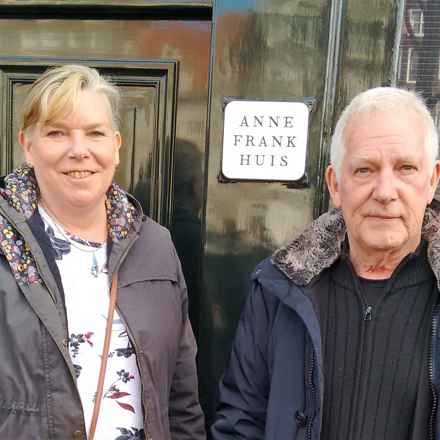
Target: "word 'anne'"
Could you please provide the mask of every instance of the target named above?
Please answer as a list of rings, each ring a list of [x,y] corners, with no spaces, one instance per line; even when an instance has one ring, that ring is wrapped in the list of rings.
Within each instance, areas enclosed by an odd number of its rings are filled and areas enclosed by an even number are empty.
[[[242,121],[241,119],[240,127],[252,127],[256,128],[260,127],[275,128],[293,128],[293,116],[266,116],[262,115],[258,116],[254,115],[255,116],[243,116]]]

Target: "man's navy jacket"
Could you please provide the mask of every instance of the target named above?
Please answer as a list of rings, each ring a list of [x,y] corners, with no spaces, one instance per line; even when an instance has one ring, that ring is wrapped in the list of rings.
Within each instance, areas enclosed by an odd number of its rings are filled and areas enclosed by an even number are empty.
[[[320,436],[323,398],[323,368],[321,352],[321,338],[319,322],[307,292],[321,272],[332,265],[339,258],[346,231],[341,211],[333,210],[320,217],[303,233],[290,244],[259,264],[251,277],[251,289],[237,329],[229,366],[221,381],[218,411],[212,430],[213,440],[285,440],[318,440]],[[440,384],[440,313],[436,310],[432,317],[432,334],[430,354],[430,381],[434,394],[432,431],[434,439],[440,440],[440,417],[438,413],[437,397]],[[422,238],[428,241],[428,260],[439,285],[440,275],[440,213],[428,207],[425,216],[422,231]]]

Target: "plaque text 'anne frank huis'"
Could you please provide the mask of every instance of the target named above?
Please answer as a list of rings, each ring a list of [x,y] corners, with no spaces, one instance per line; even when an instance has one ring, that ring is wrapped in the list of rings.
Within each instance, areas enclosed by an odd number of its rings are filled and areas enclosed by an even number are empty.
[[[309,107],[302,102],[230,101],[225,108],[222,172],[225,177],[231,179],[260,180],[291,181],[297,180],[303,177],[305,171],[306,151],[308,127]]]

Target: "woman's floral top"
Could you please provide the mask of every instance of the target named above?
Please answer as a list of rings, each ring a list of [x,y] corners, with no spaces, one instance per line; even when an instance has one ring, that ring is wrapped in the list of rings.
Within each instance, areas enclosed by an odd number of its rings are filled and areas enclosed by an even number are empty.
[[[77,384],[83,407],[86,427],[90,426],[101,362],[109,300],[109,280],[106,269],[107,252],[106,244],[90,243],[69,234],[49,216],[43,208],[39,207],[40,213],[45,225],[45,229],[51,241],[63,285],[68,322],[70,355],[76,372]],[[104,386],[104,394],[94,440],[130,440],[145,439],[143,427],[143,418],[141,400],[141,383],[134,350],[129,340],[126,328],[116,310],[113,317],[112,335]]]

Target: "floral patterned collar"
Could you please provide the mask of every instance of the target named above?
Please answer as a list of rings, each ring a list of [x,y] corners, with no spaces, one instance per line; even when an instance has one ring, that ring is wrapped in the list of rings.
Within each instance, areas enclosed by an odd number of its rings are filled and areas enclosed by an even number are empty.
[[[16,279],[20,283],[29,284],[42,281],[37,271],[35,262],[29,247],[6,218],[0,214],[0,251],[6,258]],[[31,167],[24,165],[7,176],[4,181],[5,185],[0,190],[0,197],[7,201],[9,205],[29,219],[34,213],[37,208],[39,193],[38,186],[34,172]],[[142,212],[140,208],[133,205],[125,193],[117,184],[113,183],[107,193],[106,205],[109,236],[113,242],[121,241],[134,229],[142,217]]]

